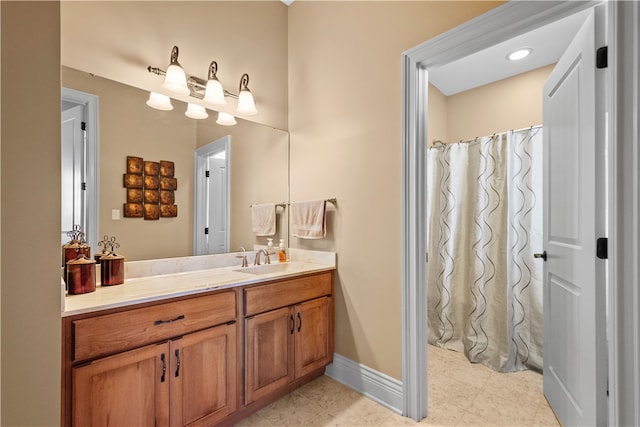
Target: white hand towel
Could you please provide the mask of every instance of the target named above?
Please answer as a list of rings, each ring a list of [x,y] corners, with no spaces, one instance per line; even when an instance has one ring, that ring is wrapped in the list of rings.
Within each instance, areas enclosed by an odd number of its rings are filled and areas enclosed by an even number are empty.
[[[291,210],[290,212],[291,218],[292,236],[305,239],[323,239],[326,235],[326,203],[324,199],[317,201],[295,202],[291,204]]]
[[[276,230],[276,221],[275,204],[271,203],[269,204],[257,204],[251,206],[252,220],[252,231],[258,236],[270,236],[275,234]]]

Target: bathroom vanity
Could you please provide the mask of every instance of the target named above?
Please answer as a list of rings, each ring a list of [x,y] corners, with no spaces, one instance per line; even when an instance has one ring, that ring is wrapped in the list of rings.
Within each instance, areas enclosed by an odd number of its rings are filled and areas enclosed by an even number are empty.
[[[298,256],[305,261],[295,261],[295,252],[291,254],[293,261],[253,267],[223,266],[200,269],[199,257],[190,257],[178,268],[146,261],[137,266],[131,263],[131,277],[121,286],[100,288],[90,294],[63,297],[62,425],[208,426],[232,424],[324,373],[325,366],[332,362],[335,253],[323,253],[318,260],[300,250]],[[163,270],[163,274],[143,275],[151,271]]]

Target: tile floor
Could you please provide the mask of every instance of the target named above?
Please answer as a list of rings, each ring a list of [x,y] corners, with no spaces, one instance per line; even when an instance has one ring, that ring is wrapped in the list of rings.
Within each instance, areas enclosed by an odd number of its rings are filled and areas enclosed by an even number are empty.
[[[542,375],[531,371],[504,374],[495,372],[479,364],[470,364],[463,354],[430,346],[428,355],[429,365],[429,416],[419,423],[399,415],[333,380],[326,376],[321,377],[293,392],[238,423],[236,427],[333,426],[353,427],[358,426],[547,426],[559,427],[558,423],[542,394]]]

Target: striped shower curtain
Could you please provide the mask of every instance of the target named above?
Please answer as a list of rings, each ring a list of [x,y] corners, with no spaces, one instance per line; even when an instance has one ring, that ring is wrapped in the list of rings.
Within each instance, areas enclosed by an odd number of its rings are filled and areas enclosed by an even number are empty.
[[[542,250],[542,128],[537,127],[478,139],[468,143],[445,144],[428,150],[428,237],[429,245],[428,280],[428,342],[433,345],[463,352],[470,361],[481,363],[497,371],[508,372],[530,368],[541,370],[543,346],[542,261],[533,258],[533,254]]]

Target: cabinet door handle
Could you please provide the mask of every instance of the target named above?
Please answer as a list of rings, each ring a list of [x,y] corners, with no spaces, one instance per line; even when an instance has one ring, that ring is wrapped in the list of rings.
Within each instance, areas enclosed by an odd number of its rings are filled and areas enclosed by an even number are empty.
[[[293,334],[295,329],[295,323],[294,316],[292,315],[290,315],[291,327],[290,334]]]
[[[301,316],[299,311],[297,314],[297,315],[299,323],[297,330],[299,332],[301,331],[302,323],[302,321]]]
[[[160,357],[162,362],[162,369],[161,382],[164,382],[165,380],[166,368],[166,364],[165,355],[163,352]]]
[[[158,325],[165,324],[184,319],[185,317],[184,315],[180,315],[175,318],[171,319],[163,320],[158,320],[154,321],[154,325]]]
[[[175,377],[178,377],[181,363],[180,360],[179,349],[176,349],[175,352],[176,362],[176,366]]]

